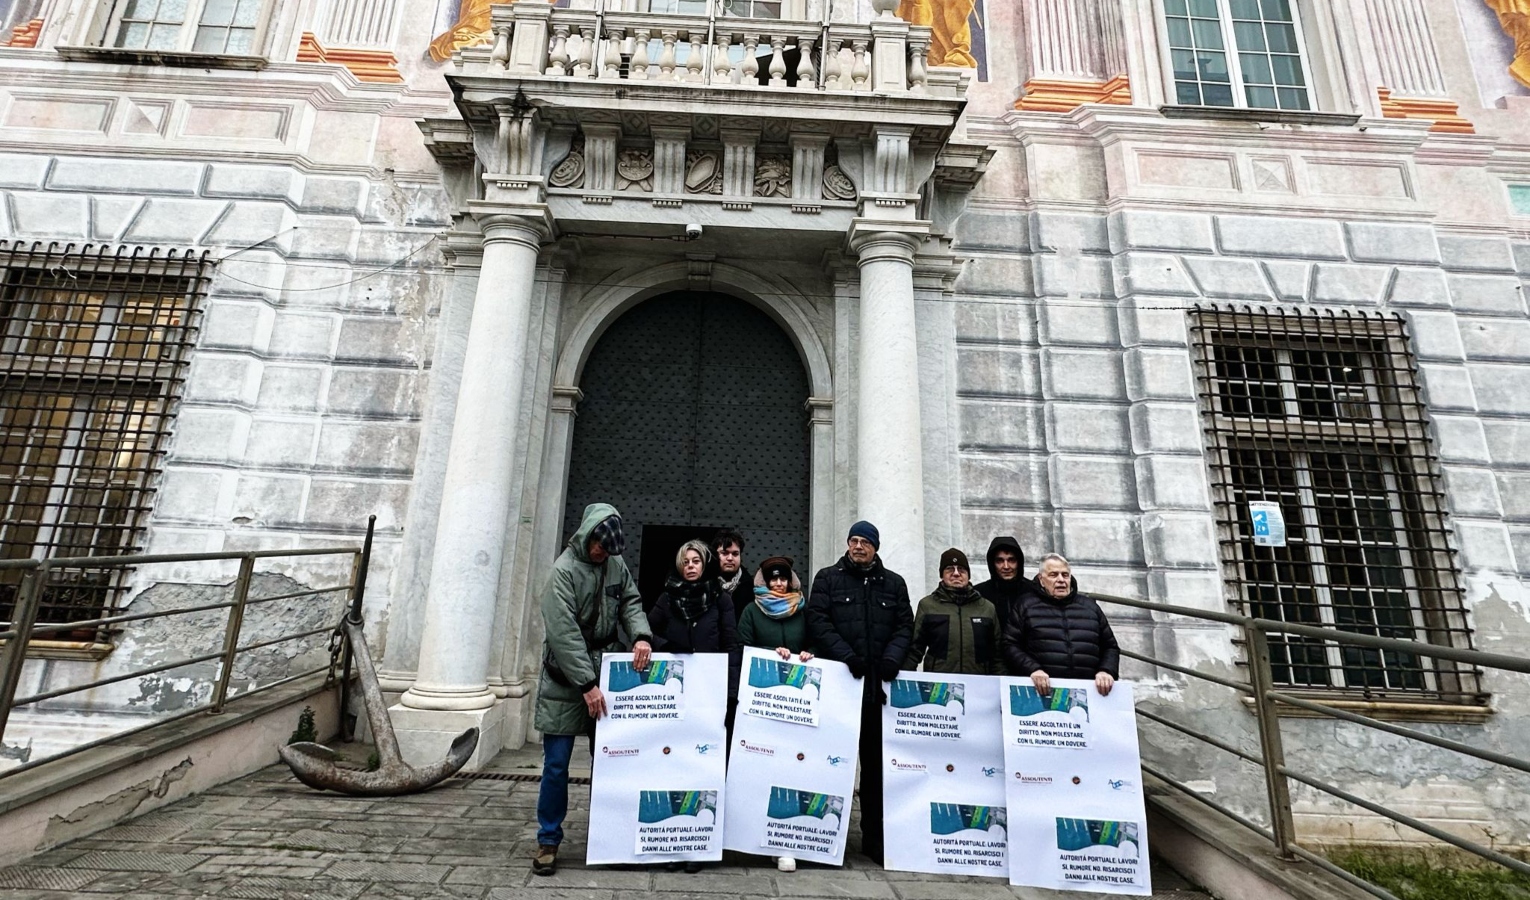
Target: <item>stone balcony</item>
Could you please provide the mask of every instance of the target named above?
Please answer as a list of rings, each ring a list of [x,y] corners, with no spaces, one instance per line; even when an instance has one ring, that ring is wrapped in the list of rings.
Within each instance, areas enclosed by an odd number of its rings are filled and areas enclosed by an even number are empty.
[[[476,160],[483,185],[470,200],[546,203],[554,219],[576,230],[645,231],[656,222],[698,222],[709,226],[845,232],[856,215],[914,219],[923,186],[940,167],[981,171],[982,149],[947,146],[965,102],[971,71],[925,67],[930,29],[910,25],[887,12],[867,24],[850,24],[553,8],[530,0],[493,6],[493,44],[461,51],[456,72],[449,76],[463,119],[425,121],[427,140],[441,162]]]

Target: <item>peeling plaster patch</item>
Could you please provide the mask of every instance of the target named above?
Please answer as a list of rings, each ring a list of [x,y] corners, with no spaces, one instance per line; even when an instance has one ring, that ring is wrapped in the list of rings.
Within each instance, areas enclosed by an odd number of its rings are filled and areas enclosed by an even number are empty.
[[[22,764],[29,762],[33,751],[32,740],[29,736],[25,746],[0,742],[0,759],[8,759],[15,760]]]
[[[189,757],[160,774],[94,802],[83,805],[65,816],[52,816],[35,851],[39,852],[68,841],[88,835],[130,817],[140,806],[151,798],[162,799],[167,795],[172,784],[183,779],[194,764]]]

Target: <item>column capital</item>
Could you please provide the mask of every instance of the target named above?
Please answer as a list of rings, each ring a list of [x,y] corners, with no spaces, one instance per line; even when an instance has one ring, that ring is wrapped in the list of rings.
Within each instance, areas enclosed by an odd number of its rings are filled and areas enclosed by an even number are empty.
[[[875,260],[892,259],[912,264],[915,254],[930,234],[930,222],[864,218],[856,217],[852,222],[847,241],[849,249],[858,256],[858,262],[862,265]]]
[[[555,225],[549,208],[543,204],[508,204],[485,201],[469,201],[468,209],[482,232],[485,246],[496,243],[515,242],[526,244],[539,251],[542,244],[550,241],[555,233]]]

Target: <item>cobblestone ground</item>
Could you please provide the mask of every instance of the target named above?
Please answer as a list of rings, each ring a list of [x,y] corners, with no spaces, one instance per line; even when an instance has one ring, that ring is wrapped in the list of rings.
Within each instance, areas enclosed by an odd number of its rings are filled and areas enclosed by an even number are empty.
[[[571,787],[571,809],[557,875],[532,877],[529,864],[535,841],[536,746],[525,751],[503,754],[490,768],[491,778],[454,779],[425,794],[382,800],[355,799],[310,791],[278,765],[48,852],[0,872],[0,898],[60,900],[64,898],[246,898],[278,900],[445,898],[557,900],[719,900],[723,897],[864,898],[895,900],[1049,900],[1090,896],[1009,887],[993,880],[883,871],[857,852],[856,826],[844,869],[803,864],[797,873],[778,873],[769,859],[727,853],[723,862],[695,875],[635,867],[584,867],[588,826],[588,787]],[[1154,864],[1157,900],[1209,900],[1165,867]],[[574,775],[588,774],[588,756],[582,771],[576,758]]]

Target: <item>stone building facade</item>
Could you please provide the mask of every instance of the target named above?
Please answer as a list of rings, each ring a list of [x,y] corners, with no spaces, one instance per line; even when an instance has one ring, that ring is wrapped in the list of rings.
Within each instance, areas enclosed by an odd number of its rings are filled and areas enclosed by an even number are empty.
[[[695,532],[741,522],[757,537],[747,556],[792,551],[803,572],[832,562],[853,519],[877,521],[889,564],[921,585],[940,549],[955,544],[977,560],[995,534],[1069,556],[1086,591],[1517,652],[1530,645],[1530,102],[1523,21],[1501,0],[970,0],[967,27],[901,21],[897,0],[585,0],[491,4],[426,0],[123,4],[86,0],[9,0],[0,55],[0,239],[5,239],[7,353],[90,354],[38,345],[28,316],[82,328],[78,277],[134,249],[208,251],[205,290],[140,281],[111,295],[186,294],[184,376],[164,382],[163,440],[125,486],[127,518],[86,549],[164,552],[327,545],[356,539],[369,513],[379,518],[368,618],[405,747],[432,756],[469,724],[483,728],[482,755],[526,741],[540,652],[535,589],[584,501],[611,498],[632,520],[631,565],[668,566],[662,550]],[[1294,687],[1513,752],[1530,742],[1524,679],[1290,642],[1277,646],[1277,676]],[[1316,719],[1288,725],[1288,754],[1316,773],[1498,845],[1530,845],[1522,782]],[[1112,613],[1128,646],[1188,666],[1236,673],[1243,644],[1224,626],[1120,608]],[[1170,731],[1144,731],[1144,753],[1236,808],[1258,810],[1263,787],[1237,760],[1198,757]],[[1138,666],[1146,700],[1232,741],[1248,741],[1253,720],[1235,700]],[[1402,839],[1339,805],[1299,794],[1304,833],[1339,840]],[[26,677],[39,689],[151,652],[128,637],[90,662],[40,650]],[[191,565],[135,572],[110,601],[130,606],[166,584],[219,585],[227,574]],[[167,710],[200,687],[173,683],[158,693],[103,694],[58,716]],[[38,514],[11,496],[6,556],[50,552]],[[6,450],[49,440],[34,399],[6,396]],[[1280,554],[1252,544],[1247,503],[1280,503],[1292,541]],[[72,492],[78,467],[28,462],[5,475]],[[281,572],[307,585],[327,575],[313,566]],[[28,313],[51,290],[65,312]],[[129,258],[122,271],[163,278]]]

